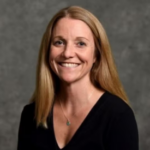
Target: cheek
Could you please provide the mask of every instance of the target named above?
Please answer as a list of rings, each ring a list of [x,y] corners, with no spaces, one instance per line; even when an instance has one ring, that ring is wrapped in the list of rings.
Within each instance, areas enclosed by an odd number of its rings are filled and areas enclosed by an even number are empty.
[[[58,70],[56,64],[56,63],[52,56],[49,58],[49,64],[52,71],[57,74]]]
[[[49,54],[49,58],[50,60],[54,58],[55,54],[53,49],[51,47]]]
[[[61,53],[61,49],[59,48],[57,48],[53,46],[51,46],[50,49],[49,58],[51,59],[55,59],[59,57],[60,57]]]
[[[82,55],[80,56],[84,59],[83,60],[89,64],[93,64],[95,61],[95,57],[94,52],[90,50],[91,51],[88,51]]]
[[[51,49],[49,55],[49,61],[50,65],[53,61],[56,61],[57,56],[58,58],[57,50],[53,49]]]
[[[49,55],[49,63],[52,70],[56,73],[58,72],[57,66],[56,63],[57,58],[59,55],[57,49],[51,48]]]

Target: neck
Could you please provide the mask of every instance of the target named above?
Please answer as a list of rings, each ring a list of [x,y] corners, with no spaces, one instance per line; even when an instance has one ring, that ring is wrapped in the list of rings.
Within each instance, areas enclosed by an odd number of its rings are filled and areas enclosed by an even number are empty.
[[[93,102],[92,99],[94,94],[98,91],[93,85],[90,80],[85,80],[87,81],[81,83],[81,80],[80,82],[76,82],[71,84],[61,83],[60,89],[57,95],[56,100],[58,99],[60,100],[63,107],[68,113],[74,113],[76,112],[83,107],[87,106],[89,103]]]

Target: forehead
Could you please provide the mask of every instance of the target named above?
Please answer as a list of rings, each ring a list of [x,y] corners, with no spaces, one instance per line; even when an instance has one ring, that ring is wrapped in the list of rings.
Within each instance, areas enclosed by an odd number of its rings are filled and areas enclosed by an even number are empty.
[[[63,18],[58,21],[55,26],[53,32],[53,36],[60,36],[58,35],[66,36],[64,35],[77,36],[86,37],[90,39],[93,38],[93,34],[91,30],[88,25],[84,22],[80,20],[70,18],[66,17],[67,18]]]

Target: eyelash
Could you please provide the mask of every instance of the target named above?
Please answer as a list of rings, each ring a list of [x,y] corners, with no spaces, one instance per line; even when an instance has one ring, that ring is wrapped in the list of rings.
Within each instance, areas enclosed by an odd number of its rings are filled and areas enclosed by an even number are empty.
[[[82,47],[87,45],[83,42],[79,42],[76,44],[83,44],[78,46]]]
[[[59,41],[55,41],[54,44],[54,45],[59,46],[61,46],[63,44],[64,46],[65,42],[61,40],[57,40]],[[77,42],[77,46],[81,47],[86,46],[86,43],[85,43],[81,41],[79,42]]]
[[[64,44],[64,42],[60,40],[59,41],[55,41],[54,44],[55,45],[61,46],[59,45],[63,44]],[[60,43],[61,43],[62,44],[60,44]]]

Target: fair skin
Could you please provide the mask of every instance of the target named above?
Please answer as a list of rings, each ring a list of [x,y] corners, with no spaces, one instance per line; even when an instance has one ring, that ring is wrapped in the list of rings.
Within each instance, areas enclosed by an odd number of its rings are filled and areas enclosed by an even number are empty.
[[[59,77],[60,81],[60,90],[57,95],[55,101],[53,112],[53,120],[55,136],[58,146],[61,148],[65,147],[71,140],[79,128],[82,124],[88,114],[98,100],[102,95],[104,91],[96,89],[93,85],[90,80],[90,71],[95,60],[94,51],[95,53],[95,47],[93,35],[89,27],[82,21],[66,17],[59,20],[56,25],[53,31],[52,40],[50,50],[50,65],[55,74]],[[66,119],[64,115],[65,114],[72,124],[69,126],[66,125]],[[59,101],[61,102],[64,112],[62,110]]]

